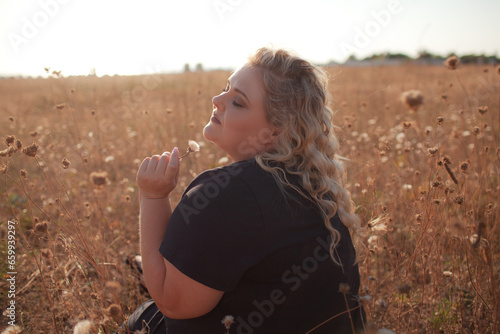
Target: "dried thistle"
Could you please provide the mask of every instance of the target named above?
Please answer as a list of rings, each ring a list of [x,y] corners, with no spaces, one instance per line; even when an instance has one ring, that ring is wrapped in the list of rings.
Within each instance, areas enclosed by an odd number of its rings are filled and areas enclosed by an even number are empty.
[[[0,164],[0,174],[5,174],[7,172],[8,168],[9,167],[5,164],[4,163]]]
[[[5,141],[8,147],[9,146],[13,144],[15,140],[15,136],[14,135],[10,135],[6,137]]]
[[[186,156],[190,153],[199,151],[200,150],[200,146],[199,145],[196,141],[192,140],[189,140],[188,143],[188,147],[186,153],[181,156],[180,155],[180,160],[181,159]]]
[[[479,108],[478,106],[478,111],[481,115],[485,114],[488,110],[488,106],[480,106]]]
[[[41,222],[35,224],[34,228],[35,232],[40,233],[46,233],[48,230],[48,221],[45,220]]]
[[[21,141],[22,140],[16,139],[14,146],[17,149],[15,150],[19,150],[21,149],[23,145]]]
[[[458,195],[454,198],[454,200],[458,205],[462,205],[464,203],[465,199],[464,195],[462,194]]]
[[[23,153],[27,155],[27,156],[34,157],[36,156],[37,151],[39,147],[35,142],[27,147],[23,148]]]
[[[437,124],[440,125],[444,122],[444,118],[442,117],[437,117],[436,121],[437,119]]]
[[[407,121],[403,122],[403,125],[404,129],[409,129],[411,127],[412,123]]]
[[[411,110],[416,112],[423,103],[423,96],[420,91],[416,90],[411,90],[402,93],[401,97],[402,103],[406,106]]]
[[[121,286],[119,282],[117,281],[108,281],[107,283],[106,281],[105,287],[108,292],[114,295],[118,295],[121,290]]]
[[[70,161],[66,158],[64,158],[61,162],[63,169],[68,169],[70,165]]]
[[[92,172],[90,175],[91,183],[98,187],[100,187],[106,185],[107,181],[107,172]]]
[[[449,56],[444,62],[444,64],[448,69],[453,70],[457,69],[459,64],[460,60],[458,57],[454,56]]]
[[[121,323],[122,319],[122,314],[120,306],[116,304],[112,304],[105,310],[107,315],[111,317],[115,322],[120,323]]]
[[[465,173],[465,174],[469,172],[470,165],[470,161],[468,160],[463,162],[462,162],[459,167],[460,172]]]
[[[0,152],[0,157],[8,157],[12,156],[15,152],[17,152],[16,148],[13,146],[9,146],[9,147],[1,151]]]
[[[348,284],[344,283],[340,283],[339,286],[339,292],[343,294],[345,294],[349,293],[350,289],[350,286]]]
[[[398,287],[398,292],[401,294],[408,295],[411,290],[411,285],[407,283],[404,284]]]
[[[28,177],[28,173],[25,169],[21,169],[20,171],[20,175],[24,178],[26,179]]]
[[[439,150],[439,148],[437,147],[430,147],[432,148],[428,148],[428,153],[431,155],[429,156],[434,156]]]

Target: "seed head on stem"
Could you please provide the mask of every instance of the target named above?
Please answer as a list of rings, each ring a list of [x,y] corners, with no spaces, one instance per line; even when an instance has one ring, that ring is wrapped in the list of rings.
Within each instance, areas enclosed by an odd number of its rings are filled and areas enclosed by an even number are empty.
[[[189,140],[188,143],[188,147],[186,153],[181,156],[180,155],[180,160],[181,159],[186,156],[190,153],[199,151],[200,150],[200,146],[197,142],[193,140]]]

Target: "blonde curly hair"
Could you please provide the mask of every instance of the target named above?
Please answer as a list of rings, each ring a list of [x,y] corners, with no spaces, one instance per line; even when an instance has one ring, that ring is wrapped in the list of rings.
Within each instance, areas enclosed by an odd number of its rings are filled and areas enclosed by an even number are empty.
[[[258,50],[248,59],[247,65],[261,70],[266,95],[265,106],[267,121],[272,128],[279,129],[274,140],[273,150],[262,152],[255,157],[258,164],[273,175],[284,192],[289,187],[317,205],[321,212],[326,228],[330,231],[332,240],[330,247],[330,255],[336,263],[335,248],[340,240],[340,234],[332,225],[332,218],[337,214],[344,225],[349,228],[355,246],[360,245],[361,220],[354,212],[354,207],[349,193],[343,186],[345,174],[342,162],[343,158],[338,155],[339,143],[334,133],[334,126],[332,122],[333,111],[329,106],[328,77],[322,69],[288,51],[264,47]],[[297,177],[301,187],[297,187],[287,179],[285,172]]]

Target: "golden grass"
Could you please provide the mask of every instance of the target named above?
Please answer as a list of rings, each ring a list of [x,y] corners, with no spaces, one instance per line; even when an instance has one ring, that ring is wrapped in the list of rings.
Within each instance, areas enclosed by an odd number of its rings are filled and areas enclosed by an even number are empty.
[[[1,240],[0,295],[3,310],[7,301],[7,219],[17,219],[16,323],[27,333],[72,333],[75,326],[100,329],[100,333],[112,333],[145,298],[136,274],[126,262],[139,252],[136,171],[143,158],[178,146],[181,152],[188,149],[188,139],[201,143],[201,150],[183,159],[179,185],[173,196],[175,204],[191,179],[203,170],[216,166],[226,154],[210,143],[205,143],[201,133],[210,116],[212,96],[221,92],[228,75],[227,71],[127,77],[78,77],[0,81],[0,193]],[[399,333],[494,333],[500,331],[500,230],[499,226],[500,170],[500,77],[495,66],[462,66],[452,72],[445,67],[407,66],[401,67],[353,68],[331,68],[331,90],[334,96],[335,121],[342,144],[342,154],[350,159],[348,187],[370,232],[366,240],[369,252],[360,265],[365,305],[372,328],[390,328]],[[402,103],[402,93],[419,90],[418,106]],[[7,317],[2,317],[1,327],[7,326]]]

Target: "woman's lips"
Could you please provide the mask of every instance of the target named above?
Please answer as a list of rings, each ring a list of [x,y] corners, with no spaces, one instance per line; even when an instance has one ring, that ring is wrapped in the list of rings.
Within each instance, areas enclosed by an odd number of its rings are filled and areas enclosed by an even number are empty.
[[[221,122],[214,116],[212,116],[211,119],[211,121],[217,124],[221,125]]]

